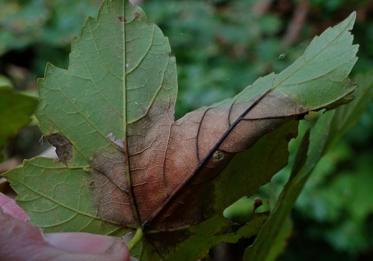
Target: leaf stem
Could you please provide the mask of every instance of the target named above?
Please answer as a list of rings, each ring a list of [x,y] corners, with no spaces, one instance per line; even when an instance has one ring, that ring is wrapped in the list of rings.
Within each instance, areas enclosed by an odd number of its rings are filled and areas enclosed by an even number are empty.
[[[143,231],[141,227],[138,227],[136,231],[134,236],[128,243],[128,250],[130,251],[140,242],[143,237]]]

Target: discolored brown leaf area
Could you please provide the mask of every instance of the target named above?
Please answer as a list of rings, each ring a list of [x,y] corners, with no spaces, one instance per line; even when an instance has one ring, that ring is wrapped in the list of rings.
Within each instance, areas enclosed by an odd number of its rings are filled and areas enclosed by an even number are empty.
[[[279,157],[277,152],[274,166],[253,173],[252,180],[242,177],[251,173],[242,173],[237,169],[230,185],[227,200],[223,197],[227,174],[220,175],[236,155],[250,148],[268,133],[280,128],[282,124],[300,118],[308,112],[332,107],[355,89],[346,79],[356,60],[357,46],[352,45],[353,38],[350,32],[354,21],[354,13],[340,24],[314,39],[303,55],[290,66],[279,74],[272,73],[257,80],[231,99],[196,110],[175,121],[174,112],[177,95],[177,82],[176,59],[172,56],[170,44],[159,27],[149,22],[141,8],[131,5],[125,0],[105,0],[96,19],[90,18],[84,26],[80,37],[73,42],[69,65],[66,70],[49,65],[44,79],[39,82],[41,102],[37,115],[42,129],[47,136],[48,141],[55,146],[59,158],[66,166],[69,173],[75,178],[75,171],[90,172],[88,181],[80,174],[81,182],[89,195],[84,197],[85,203],[74,205],[80,216],[85,206],[92,206],[81,222],[82,229],[92,229],[86,227],[86,218],[97,220],[122,228],[142,228],[148,232],[180,229],[207,219],[241,197],[250,193],[269,180],[286,162],[286,157]],[[290,127],[279,136],[281,147],[285,154],[287,141],[295,134]],[[250,188],[233,192],[241,180],[255,184],[241,184]],[[75,217],[70,208],[65,209],[65,220],[71,220]],[[64,196],[61,192],[51,204],[61,200],[62,207],[66,205]],[[275,148],[266,148],[267,162]],[[51,199],[57,196],[53,191],[49,191]],[[71,222],[71,228],[75,230],[75,223]],[[259,164],[272,164],[263,161]]]
[[[351,32],[356,14],[352,14],[345,21],[314,38],[301,57],[280,73],[272,73],[260,78],[232,98],[194,111],[175,121],[174,110],[177,97],[177,81],[176,60],[172,54],[169,42],[159,27],[149,21],[141,8],[129,4],[127,0],[104,0],[96,18],[89,18],[83,28],[81,34],[72,44],[68,68],[62,69],[48,64],[44,78],[39,81],[40,103],[37,115],[41,129],[49,142],[56,147],[57,156],[62,163],[40,158],[26,162],[24,166],[8,173],[7,177],[18,194],[20,204],[30,212],[33,222],[49,231],[79,231],[110,234],[119,234],[130,229],[136,229],[147,236],[152,233],[178,230],[221,215],[225,208],[243,196],[251,195],[287,163],[287,142],[295,135],[297,120],[311,111],[333,108],[353,92],[356,87],[346,79],[357,59],[356,54],[358,47],[352,44],[353,38]]]
[[[70,141],[65,137],[59,133],[55,133],[50,135],[46,136],[47,141],[56,148],[56,153],[60,161],[66,164],[68,161],[72,159],[72,145]]]
[[[249,102],[239,102],[231,101],[214,106],[201,108],[174,122],[171,116],[173,109],[155,104],[151,107],[147,116],[131,126],[128,138],[128,151],[120,149],[98,153],[92,162],[94,185],[94,192],[100,215],[105,218],[127,226],[146,225],[153,229],[168,230],[199,222],[207,216],[209,211],[209,201],[213,199],[213,191],[209,190],[209,184],[223,169],[235,154],[246,149],[255,143],[260,137],[276,128],[286,120],[292,119],[307,113],[308,109],[296,104],[286,96],[271,89]],[[130,177],[122,174],[126,172],[127,165]]]
[[[223,213],[225,209],[243,196],[251,196],[288,163],[288,141],[296,135],[298,121],[310,112],[331,109],[347,101],[356,88],[347,78],[356,61],[358,46],[353,44],[352,29],[356,15],[352,13],[347,19],[314,38],[301,56],[280,73],[272,73],[260,78],[245,88],[233,98],[190,112],[180,119],[175,120],[174,113],[178,90],[176,60],[171,51],[170,43],[159,27],[149,21],[141,8],[130,4],[125,0],[104,0],[96,18],[88,18],[79,36],[72,43],[68,67],[64,69],[48,64],[43,78],[38,81],[40,102],[36,115],[41,129],[48,142],[55,146],[59,161],[40,157],[25,161],[24,165],[4,174],[17,195],[18,203],[27,211],[33,223],[47,232],[76,231],[121,236],[131,231],[137,231],[128,243],[131,253],[141,260],[199,260],[213,247],[222,242],[234,243],[243,237],[254,237],[267,219],[254,214],[238,226]]]

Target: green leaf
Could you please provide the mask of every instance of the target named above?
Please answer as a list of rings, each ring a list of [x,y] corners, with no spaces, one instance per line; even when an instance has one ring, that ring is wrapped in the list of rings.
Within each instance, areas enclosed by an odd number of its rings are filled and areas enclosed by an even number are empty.
[[[279,256],[283,253],[287,246],[287,242],[290,237],[292,233],[292,222],[290,218],[289,216],[282,225],[279,232],[273,240],[271,240],[273,245],[272,245],[269,253],[268,254],[268,260],[277,260]]]
[[[97,232],[110,235],[123,233],[120,228],[116,225],[97,217],[96,209],[91,202],[91,194],[89,189],[88,178],[89,173],[78,167],[68,167],[51,159],[42,158],[39,158],[28,161],[24,161],[24,167],[13,169],[11,177],[12,186],[18,194],[17,201],[20,206],[25,209],[34,223],[39,225],[43,229],[50,232],[72,231],[93,232]]]
[[[250,238],[256,235],[264,222],[267,216],[266,214],[256,214],[246,223],[240,226],[232,223],[227,220],[222,216],[216,216],[197,225],[195,225],[183,231],[175,232],[170,235],[168,234],[150,235],[150,240],[144,241],[143,250],[140,257],[141,260],[178,260],[183,261],[194,260],[198,260],[204,257],[208,254],[208,250],[216,246],[221,243],[237,243],[240,238]]]
[[[10,81],[5,77],[0,75],[0,88],[10,88],[12,85]]]
[[[295,142],[298,144],[295,158],[291,167],[291,171],[289,180],[286,184],[270,216],[261,229],[253,245],[246,249],[244,256],[244,260],[274,260],[275,256],[270,255],[273,247],[277,246],[276,241],[281,234],[282,228],[309,174],[312,169],[320,157],[326,142],[325,135],[317,136],[318,132],[319,131],[329,127],[332,117],[322,117],[317,120],[315,130],[310,127],[308,123],[304,122],[300,127],[300,134]],[[311,140],[310,135],[315,136],[314,133],[316,133],[315,139],[319,138],[320,140]],[[311,128],[314,132],[311,133]]]
[[[276,256],[270,256],[272,249],[277,245],[273,242],[281,235],[281,229],[284,225],[296,200],[301,192],[306,182],[316,166],[331,144],[336,142],[345,132],[349,128],[354,124],[364,111],[372,97],[372,82],[371,77],[364,76],[360,76],[356,79],[359,86],[355,94],[355,99],[350,103],[339,108],[320,115],[310,123],[302,122],[300,129],[300,134],[294,142],[291,147],[295,148],[290,156],[290,178],[282,191],[274,209],[267,221],[262,227],[254,244],[245,250],[245,260],[275,260]]]
[[[348,104],[342,106],[336,110],[336,115],[334,116],[331,133],[332,131],[335,137],[331,139],[329,146],[331,146],[343,136],[346,132],[348,130],[355,125],[367,108],[369,103],[372,102],[373,96],[373,78],[372,74],[373,70],[366,73],[359,74],[354,77],[354,81],[358,87],[354,93],[354,99]]]
[[[128,133],[128,123],[135,123],[148,114],[150,107],[162,103],[173,109],[176,96],[176,69],[175,58],[170,55],[170,45],[158,27],[147,22],[142,10],[119,1],[105,1],[99,12],[98,19],[89,18],[83,29],[80,37],[74,41],[70,57],[70,64],[68,70],[59,69],[51,65],[47,66],[45,78],[39,81],[40,95],[40,103],[37,115],[41,128],[49,141],[57,147],[57,153],[63,162],[65,158],[69,160],[65,173],[71,174],[71,168],[84,170],[89,167],[92,159],[99,151],[118,152],[118,146],[114,140],[123,140]],[[40,197],[47,197],[54,204],[56,209],[60,209],[58,195],[44,194]],[[49,167],[39,173],[39,178],[53,176],[53,168]],[[50,230],[43,218],[38,218],[33,215],[35,224]],[[91,197],[82,197],[81,205],[93,205],[94,197],[91,193]],[[12,183],[16,183],[19,176],[11,172],[7,177]],[[90,227],[91,232],[105,233],[100,226]],[[121,211],[133,221],[131,206],[127,210]],[[85,184],[92,182],[91,175],[84,175]],[[122,206],[123,202],[118,202],[118,206],[108,206],[115,209]],[[123,224],[131,222],[115,222],[119,228]],[[21,186],[14,186],[16,191],[21,191]],[[96,217],[101,213],[110,211],[98,210]],[[55,181],[51,178],[47,180],[53,185]],[[60,184],[65,188],[70,184]],[[25,165],[26,170],[31,166]],[[72,228],[65,227],[64,231]],[[126,174],[120,173],[124,178]]]
[[[317,165],[298,200],[296,206],[298,212],[320,223],[329,224],[334,224],[331,226],[317,228],[313,227],[308,228],[319,238],[327,240],[330,245],[338,249],[348,252],[352,254],[363,251],[368,248],[369,242],[369,226],[366,222],[367,218],[372,212],[372,201],[368,195],[371,190],[370,186],[372,177],[372,155],[368,152],[356,157],[355,152],[346,142],[345,138],[343,143],[334,141],[330,143],[330,150],[320,161]],[[355,99],[347,106],[339,108],[333,121],[333,126],[339,126],[339,131],[335,132],[333,140],[337,140],[359,120],[359,124],[370,117],[367,109],[371,102],[373,97],[373,79],[372,72],[356,75],[353,79],[359,87],[355,93]],[[347,133],[348,137],[353,137],[357,134],[355,128]],[[345,166],[347,163],[349,167],[345,170],[341,170],[340,166]],[[356,107],[351,105],[356,103]],[[345,117],[342,116],[344,112]]]
[[[5,144],[7,139],[12,136],[16,134],[18,130],[28,124],[31,120],[31,116],[36,109],[37,105],[37,99],[24,94],[19,93],[12,89],[10,81],[4,77],[0,76],[0,150]]]
[[[148,253],[152,246],[158,244],[157,236],[168,234],[168,239],[174,238],[175,233],[184,233],[188,227],[199,225],[203,222],[212,222],[213,231],[220,231],[222,225],[209,220],[222,216],[222,211],[233,202],[245,195],[252,194],[286,164],[288,140],[295,135],[297,120],[312,111],[339,105],[355,89],[347,78],[356,61],[357,46],[353,45],[351,32],[355,17],[354,13],[343,22],[315,38],[302,56],[281,73],[267,75],[246,88],[235,97],[192,112],[174,122],[174,109],[177,91],[176,64],[167,39],[156,25],[150,23],[140,8],[130,5],[124,0],[105,0],[96,19],[89,18],[80,35],[73,43],[68,68],[64,70],[48,64],[44,78],[39,81],[41,102],[37,114],[41,128],[49,142],[55,146],[60,162],[36,158],[6,175],[22,202],[29,201],[33,203],[23,205],[32,215],[33,222],[51,232],[57,223],[58,230],[103,233],[139,228],[144,233],[144,253]],[[162,238],[164,252],[159,255],[178,256],[190,249],[188,237],[181,240],[186,243],[174,247]],[[217,242],[202,245],[193,255],[198,256]],[[53,219],[58,221],[45,220],[47,211],[55,211],[56,215]],[[206,241],[195,230],[190,236],[195,240]],[[28,183],[22,179],[22,175],[28,175]],[[32,162],[41,162],[36,169]],[[256,231],[249,224],[248,231]]]

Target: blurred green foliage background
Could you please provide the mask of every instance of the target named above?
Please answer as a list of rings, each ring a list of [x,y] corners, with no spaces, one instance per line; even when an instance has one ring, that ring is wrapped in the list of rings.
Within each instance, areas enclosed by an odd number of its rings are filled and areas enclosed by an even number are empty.
[[[360,44],[359,60],[352,74],[352,78],[373,74],[373,2],[368,0],[216,0],[205,1],[169,0],[138,1],[145,9],[149,17],[161,27],[169,38],[178,63],[179,91],[177,110],[178,117],[191,110],[233,95],[260,76],[273,71],[277,72],[287,66],[299,55],[313,36],[346,17],[353,10],[357,11],[357,23],[354,30],[355,42]],[[367,110],[357,124],[320,162],[299,199],[293,214],[293,232],[287,242],[287,248],[281,260],[373,260],[373,105],[371,101]],[[25,92],[27,96],[36,94],[36,77],[42,77],[46,62],[50,62],[58,66],[66,67],[68,61],[69,43],[78,33],[87,15],[94,16],[101,0],[0,0],[0,75],[9,79],[16,90]],[[8,133],[6,146],[3,146],[3,161],[8,163],[10,159],[22,160],[38,154],[47,148],[34,121],[17,132]],[[276,178],[268,192],[276,189]],[[3,122],[2,116],[0,130],[6,126]],[[15,106],[21,101],[15,101],[11,104]]]

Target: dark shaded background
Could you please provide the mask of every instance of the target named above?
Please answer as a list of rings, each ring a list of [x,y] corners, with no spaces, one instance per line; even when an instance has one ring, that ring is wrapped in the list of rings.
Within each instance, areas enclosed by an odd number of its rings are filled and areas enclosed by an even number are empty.
[[[156,22],[170,38],[171,45],[178,61],[179,94],[177,108],[178,117],[191,110],[233,95],[262,75],[273,71],[278,72],[291,63],[304,49],[313,36],[346,17],[353,10],[357,10],[357,23],[354,30],[355,42],[360,44],[359,60],[353,71],[352,76],[373,73],[373,1],[363,0],[266,0],[204,1],[151,0],[140,1],[151,20]],[[293,214],[293,231],[281,260],[373,260],[373,102],[357,125],[323,158],[298,201]],[[36,77],[41,77],[47,61],[66,68],[70,40],[76,36],[87,15],[95,15],[100,0],[0,0],[0,74],[9,78],[17,89],[36,93]],[[3,162],[17,164],[20,160],[40,154],[48,146],[40,140],[41,135],[34,121],[9,139],[4,154]]]

